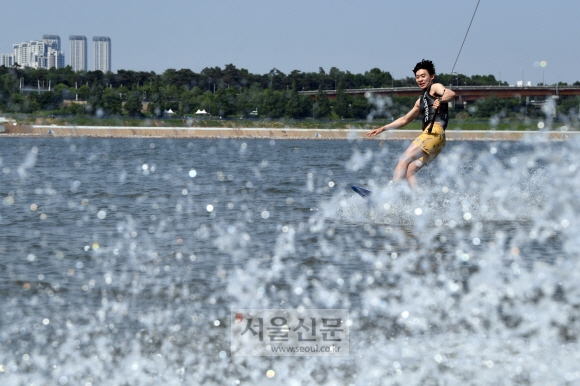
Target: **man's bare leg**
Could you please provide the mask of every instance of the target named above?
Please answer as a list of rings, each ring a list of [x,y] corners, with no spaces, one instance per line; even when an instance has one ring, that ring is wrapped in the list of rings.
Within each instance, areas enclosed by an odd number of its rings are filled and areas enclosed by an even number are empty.
[[[410,164],[407,170],[406,178],[411,188],[411,189],[415,189],[418,185],[418,181],[415,175],[424,165],[423,162],[418,159],[416,160]]]
[[[403,179],[407,179],[412,189],[417,185],[417,181],[415,174],[423,165],[418,165],[414,162],[422,157],[428,154],[423,150],[413,143],[411,143],[405,152],[401,156],[397,165],[394,172],[393,179],[394,182],[399,181]]]

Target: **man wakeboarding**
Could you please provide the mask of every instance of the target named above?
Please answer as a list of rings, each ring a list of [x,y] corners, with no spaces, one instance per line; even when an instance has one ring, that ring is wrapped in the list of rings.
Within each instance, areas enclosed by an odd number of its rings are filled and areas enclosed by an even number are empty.
[[[418,185],[415,175],[423,166],[428,166],[444,148],[446,143],[445,132],[448,122],[448,103],[455,99],[455,93],[440,83],[434,83],[435,73],[435,67],[431,60],[423,60],[417,64],[413,70],[417,84],[423,90],[423,94],[415,103],[412,109],[404,116],[399,118],[391,123],[368,132],[366,136],[373,137],[386,130],[401,128],[414,120],[419,116],[423,115],[422,124],[423,132],[414,140],[400,157],[393,176],[393,182],[406,179],[412,189]]]

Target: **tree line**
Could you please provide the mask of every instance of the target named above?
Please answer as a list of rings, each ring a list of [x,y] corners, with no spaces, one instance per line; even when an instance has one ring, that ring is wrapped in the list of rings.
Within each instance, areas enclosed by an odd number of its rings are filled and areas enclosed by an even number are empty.
[[[239,69],[232,64],[223,67],[208,67],[197,73],[189,69],[169,69],[161,73],[125,70],[105,73],[100,71],[74,72],[70,66],[59,69],[38,69],[0,66],[0,111],[15,113],[46,113],[62,115],[131,116],[162,116],[165,111],[171,110],[181,116],[193,115],[197,110],[204,110],[214,116],[227,117],[249,117],[256,116],[268,118],[364,119],[377,108],[363,96],[351,96],[345,93],[344,89],[357,89],[391,87],[416,87],[414,76],[395,80],[389,72],[374,68],[359,75],[333,67],[327,72],[321,67],[318,72],[303,72],[296,70],[286,74],[274,68],[268,74],[254,74],[245,69]],[[438,74],[436,80],[446,85],[508,85],[491,75]],[[521,101],[490,98],[492,103],[484,102],[473,116],[496,114],[500,111],[517,113],[522,107]],[[411,97],[391,98],[386,115],[397,117],[410,109],[417,98]],[[21,86],[49,88],[47,92],[22,92]],[[316,100],[304,95],[300,95],[298,91],[317,91]],[[337,90],[336,98],[330,101],[325,90]]]

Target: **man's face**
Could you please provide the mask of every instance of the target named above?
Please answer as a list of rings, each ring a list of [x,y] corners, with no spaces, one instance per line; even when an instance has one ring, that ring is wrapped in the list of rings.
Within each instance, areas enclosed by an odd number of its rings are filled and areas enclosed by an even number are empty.
[[[430,75],[428,71],[425,69],[419,69],[415,74],[417,84],[423,90],[427,88],[434,78],[434,75]]]

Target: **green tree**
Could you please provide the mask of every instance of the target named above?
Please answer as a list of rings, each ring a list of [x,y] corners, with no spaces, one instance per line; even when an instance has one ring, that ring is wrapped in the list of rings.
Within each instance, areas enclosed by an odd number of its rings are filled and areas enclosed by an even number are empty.
[[[127,100],[129,92],[129,90],[128,88],[124,86],[120,86],[116,90],[122,100]]]
[[[91,89],[89,86],[85,85],[84,85],[77,89],[77,94],[80,99],[86,101],[89,99],[91,93]]]
[[[82,104],[72,102],[66,111],[70,114],[73,115],[84,115],[85,113],[85,106]]]
[[[159,93],[154,93],[150,96],[147,107],[147,111],[156,117],[160,117],[162,115],[163,111],[162,99]]]
[[[221,94],[218,100],[220,104],[221,116],[229,116],[235,114],[236,110],[237,98],[237,90],[233,87],[228,87],[230,88],[225,88],[223,94]]]
[[[264,92],[262,105],[259,112],[270,118],[276,117],[276,106],[274,93],[273,93],[271,88],[267,88]]]
[[[284,116],[286,102],[284,96],[283,92],[279,91],[274,91],[273,92],[271,88],[267,88],[263,93],[263,102],[260,111],[261,115],[263,113],[266,117],[271,118],[279,118]]]
[[[344,80],[341,78],[338,85],[335,103],[335,112],[341,119],[345,118],[349,118],[349,101],[347,96],[344,90]]]
[[[216,112],[214,104],[214,94],[208,91],[207,91],[202,94],[196,97],[196,103],[199,109],[202,109],[209,113],[210,115],[214,115]]]
[[[2,79],[1,86],[4,92],[10,94],[14,93],[19,92],[19,85],[18,80],[15,75],[10,73],[5,73],[7,74],[2,75]]]
[[[32,113],[38,111],[40,107],[36,100],[36,96],[33,94],[27,94],[15,93],[11,95],[9,100],[7,104],[8,109],[13,112],[26,113]]]
[[[256,108],[254,107],[250,97],[250,91],[243,89],[237,99],[236,109],[236,113],[243,117],[249,117],[251,112]]]
[[[301,107],[300,100],[296,87],[296,82],[293,82],[291,91],[289,93],[288,99],[286,105],[285,112],[285,116],[295,119],[301,118],[303,112]]]
[[[353,97],[351,109],[351,117],[354,118],[363,119],[367,118],[369,114],[372,107],[364,96],[358,96],[354,98]]]
[[[495,115],[508,115],[514,111],[520,110],[522,106],[518,99],[500,99],[493,95],[488,98],[483,98],[476,101],[474,106],[475,108],[471,110],[471,115],[476,118],[487,118],[491,117]]]
[[[330,117],[331,113],[331,106],[328,97],[327,93],[322,90],[322,86],[320,85],[317,92],[316,101],[314,104],[313,111],[314,118],[320,119],[322,118],[326,118]]]
[[[388,72],[384,72],[378,68],[374,68],[364,73],[364,78],[365,85],[374,88],[391,87],[393,80],[392,75]]]
[[[264,105],[266,96],[266,92],[262,89],[261,84],[256,82],[251,85],[248,91],[249,105],[252,111],[258,110],[260,114],[264,114],[262,107]]]
[[[38,102],[40,110],[50,111],[54,110],[59,109],[63,101],[63,93],[55,91],[53,92],[46,92],[39,94],[36,98],[37,104]]]
[[[86,110],[88,113],[101,115],[104,114],[103,106],[104,102],[103,98],[104,88],[100,85],[95,85],[90,88],[90,93],[87,99]]]
[[[127,112],[129,116],[136,117],[141,116],[142,108],[142,103],[139,91],[130,91],[127,100],[124,105],[124,108]]]
[[[331,82],[331,88],[335,90],[338,90],[338,81],[343,78],[343,73],[339,69],[335,67],[331,67],[330,71],[329,72],[328,77]]]
[[[122,103],[121,98],[115,90],[111,88],[107,88],[104,93],[103,98],[103,106],[105,114],[110,115],[121,115],[122,109]]]
[[[195,113],[197,105],[196,102],[196,95],[194,90],[186,90],[181,93],[180,100],[180,112],[184,115],[190,115]]]
[[[565,115],[573,115],[577,117],[579,113],[580,109],[580,96],[571,96],[569,97],[564,97],[560,99],[557,107],[558,112]]]

